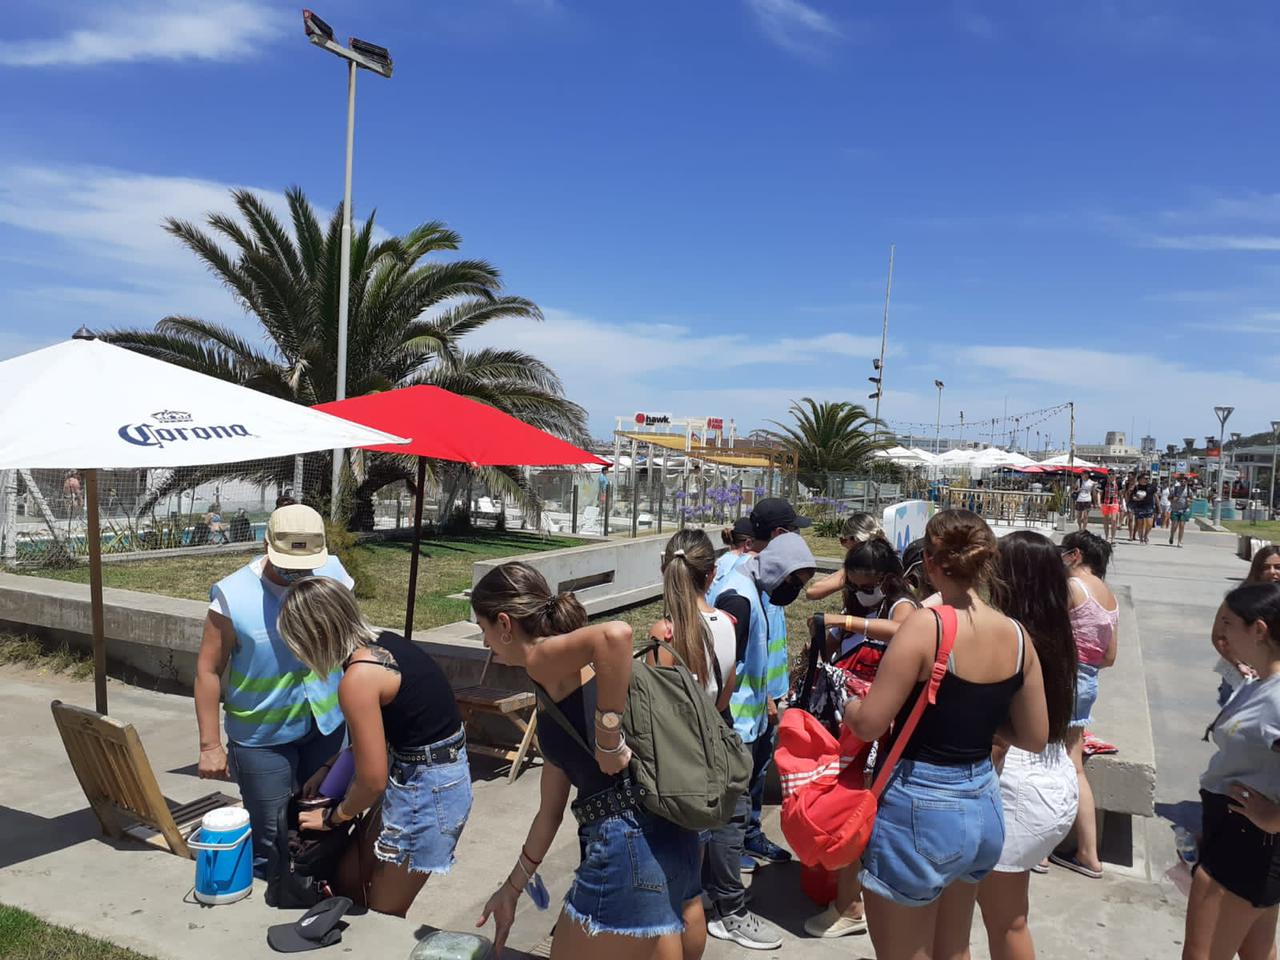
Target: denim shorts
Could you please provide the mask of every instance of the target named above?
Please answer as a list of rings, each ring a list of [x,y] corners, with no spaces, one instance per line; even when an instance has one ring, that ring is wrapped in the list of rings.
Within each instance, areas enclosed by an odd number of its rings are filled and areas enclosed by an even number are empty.
[[[872,836],[864,854],[860,880],[865,889],[885,899],[903,906],[926,906],[939,898],[945,888],[957,880],[977,884],[996,866],[1004,846],[1005,835],[999,780],[989,759],[976,764],[950,766],[910,760],[900,761],[880,801]]]
[[[379,860],[407,867],[413,873],[447,873],[455,862],[454,851],[470,814],[472,803],[472,786],[463,730],[430,747],[460,746],[458,760],[445,763],[406,763],[392,758],[387,787],[382,800],[382,830],[374,845],[374,852]]]
[[[697,834],[641,810],[630,810],[578,828],[583,857],[565,900],[564,912],[592,935],[609,934],[648,938],[683,932],[683,905],[701,895],[701,852]]]
[[[1090,664],[1078,664],[1076,690],[1076,695],[1070,727],[1077,729],[1084,729],[1092,723],[1091,712],[1098,696],[1099,686],[1098,682],[1099,666]]]

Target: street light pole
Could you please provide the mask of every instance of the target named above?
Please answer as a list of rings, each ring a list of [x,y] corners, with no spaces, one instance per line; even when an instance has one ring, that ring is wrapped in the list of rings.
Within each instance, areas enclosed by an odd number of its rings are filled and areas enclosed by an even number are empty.
[[[940,452],[940,424],[941,416],[942,394],[944,383],[940,380],[935,379],[934,383],[938,391],[938,397],[937,416],[935,432],[935,456]]]
[[[346,399],[349,307],[350,293],[350,256],[352,225],[352,185],[356,84],[357,68],[367,69],[385,78],[391,78],[393,67],[391,57],[386,49],[354,37],[349,38],[349,47],[336,42],[333,27],[309,10],[303,10],[304,28],[309,42],[345,60],[348,70],[347,125],[346,130],[343,211],[340,238],[340,259],[335,400]],[[336,521],[339,513],[339,492],[343,451],[339,448],[333,450],[332,465],[330,517]],[[302,491],[294,491],[299,497]]]
[[[1214,513],[1214,526],[1220,526],[1222,497],[1222,486],[1224,479],[1224,456],[1225,424],[1235,408],[1231,406],[1215,406],[1214,411],[1220,422],[1218,469],[1217,486]]]
[[[1274,501],[1276,482],[1277,454],[1277,446],[1280,445],[1280,420],[1273,420],[1271,423],[1273,434],[1273,456],[1272,469],[1270,477],[1268,520],[1274,518]]]

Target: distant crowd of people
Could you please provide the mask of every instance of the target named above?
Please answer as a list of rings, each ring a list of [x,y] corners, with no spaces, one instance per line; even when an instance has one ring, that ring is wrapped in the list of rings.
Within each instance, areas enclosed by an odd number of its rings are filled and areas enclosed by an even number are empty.
[[[1169,544],[1182,548],[1187,523],[1191,518],[1192,502],[1201,496],[1198,479],[1178,475],[1162,480],[1144,469],[1122,475],[1101,474],[1097,480],[1090,474],[1082,475],[1076,484],[1074,494],[1076,520],[1079,531],[1087,530],[1094,509],[1101,511],[1104,538],[1111,544],[1117,543],[1122,525],[1126,528],[1129,542],[1147,544],[1155,526],[1167,531]]]

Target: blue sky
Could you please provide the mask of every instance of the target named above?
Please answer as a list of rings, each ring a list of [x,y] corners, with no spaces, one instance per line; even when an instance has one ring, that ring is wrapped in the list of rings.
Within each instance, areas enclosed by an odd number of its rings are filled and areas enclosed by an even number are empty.
[[[1233,430],[1260,431],[1280,410],[1273,374],[1280,355],[1280,133],[1274,125],[1280,9],[1270,4],[1122,0],[1021,4],[952,0],[875,5],[844,0],[661,0],[629,5],[581,0],[327,0],[317,11],[339,31],[388,45],[397,65],[392,80],[360,75],[354,206],[394,232],[439,217],[464,235],[464,252],[498,264],[510,291],[535,299],[548,313],[544,324],[503,322],[473,341],[529,348],[557,368],[601,435],[634,409],[735,418],[745,429],[779,417],[797,397],[864,400],[879,339],[888,244],[897,243],[885,414],[894,423],[934,423],[937,378],[944,379],[943,421],[974,420],[1077,401],[1080,440],[1097,442],[1106,429],[1153,431],[1162,444],[1215,430],[1214,403],[1234,403]],[[35,2],[7,12],[0,58],[0,357],[62,339],[79,325],[148,326],[170,312],[254,327],[159,225],[162,218],[226,209],[231,185],[277,195],[294,183],[327,209],[341,197],[344,78],[340,63],[304,42],[299,7],[261,0],[110,0],[99,4]],[[1065,416],[1037,425],[1045,436],[1066,437]]]

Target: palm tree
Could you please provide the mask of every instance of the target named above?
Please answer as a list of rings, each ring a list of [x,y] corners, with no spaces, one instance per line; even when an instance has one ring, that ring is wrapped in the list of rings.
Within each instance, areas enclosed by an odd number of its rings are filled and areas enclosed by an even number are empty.
[[[829,478],[835,475],[855,473],[866,466],[872,454],[891,445],[887,435],[876,436],[876,427],[883,427],[863,406],[845,401],[819,403],[808,397],[792,404],[790,411],[794,422],[788,425],[772,421],[778,430],[764,431],[769,438],[784,445],[795,456],[798,480],[811,489],[826,491]]]
[[[426,222],[401,236],[376,238],[373,214],[356,231],[351,246],[347,384],[349,397],[413,384],[432,384],[489,404],[549,432],[580,444],[587,439],[585,410],[565,397],[560,379],[547,364],[521,351],[506,349],[467,350],[460,344],[465,335],[492,321],[511,318],[541,320],[540,308],[524,298],[502,294],[499,272],[485,260],[429,260],[432,255],[459,249],[461,237],[438,221]],[[207,215],[208,230],[171,217],[164,228],[194,253],[261,325],[264,340],[257,345],[229,328],[187,316],[166,316],[151,330],[110,330],[101,337],[126,348],[308,406],[335,398],[340,258],[341,207],[324,228],[300,188],[286,193],[291,233],[262,198],[245,189],[231,192],[238,217],[217,213]],[[179,469],[146,506],[175,490],[229,476],[288,486],[294,475],[294,458],[243,465]],[[414,478],[410,458],[378,454],[365,459],[354,497],[365,500],[385,484]],[[488,468],[474,474],[496,493],[512,494],[528,509],[538,510],[536,500],[521,470]],[[329,472],[320,466],[329,454],[312,454],[305,499],[319,504],[329,500]],[[455,495],[469,469],[432,464],[432,480],[448,477]]]

